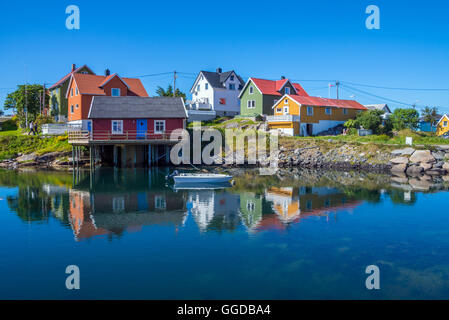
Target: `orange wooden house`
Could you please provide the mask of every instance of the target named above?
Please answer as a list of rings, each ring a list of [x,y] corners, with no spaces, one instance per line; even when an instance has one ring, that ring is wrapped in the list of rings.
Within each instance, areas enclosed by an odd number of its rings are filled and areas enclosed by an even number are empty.
[[[89,112],[93,96],[132,96],[149,97],[140,80],[133,78],[123,78],[116,74],[110,74],[107,69],[105,77],[96,75],[76,73],[72,74],[66,95],[68,102],[68,121],[70,125],[86,130],[91,131],[92,125],[88,117]]]

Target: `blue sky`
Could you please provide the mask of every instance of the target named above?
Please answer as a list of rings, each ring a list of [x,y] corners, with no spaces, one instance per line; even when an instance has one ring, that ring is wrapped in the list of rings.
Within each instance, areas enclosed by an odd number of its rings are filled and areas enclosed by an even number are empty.
[[[129,77],[174,71],[185,72],[177,79],[181,90],[189,91],[198,70],[233,69],[245,78],[252,76],[278,80],[282,75],[300,82],[310,95],[328,97],[328,80],[339,80],[343,83],[341,98],[349,98],[355,93],[355,99],[364,104],[386,102],[395,107],[402,106],[367,94],[371,94],[411,104],[441,106],[440,111],[449,113],[449,91],[413,91],[381,89],[348,84],[353,83],[387,87],[449,89],[449,23],[447,19],[449,1],[394,1],[360,1],[292,0],[287,2],[240,0],[215,1],[211,0],[179,1],[79,1],[0,1],[0,107],[7,93],[27,78],[28,83],[54,83],[68,72],[72,63],[89,65],[97,74],[103,74],[105,67],[123,76]],[[66,7],[72,4],[79,6],[81,14],[81,30],[66,30]],[[166,86],[173,81],[171,74],[141,78],[150,96],[154,95],[157,85]],[[366,17],[365,8],[372,3],[380,8],[380,30],[368,30],[365,26]]]

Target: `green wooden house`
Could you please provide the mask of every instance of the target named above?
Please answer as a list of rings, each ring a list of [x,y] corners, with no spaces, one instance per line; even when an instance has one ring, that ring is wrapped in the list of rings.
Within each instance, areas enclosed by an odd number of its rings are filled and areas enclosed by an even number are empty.
[[[240,115],[242,116],[251,117],[261,115],[273,115],[273,105],[285,94],[290,94],[308,96],[304,89],[300,85],[282,77],[281,80],[271,80],[255,78],[249,78],[242,90],[239,96],[240,102]]]
[[[76,64],[72,64],[71,72],[66,75],[61,79],[54,84],[48,89],[50,93],[50,114],[56,122],[67,122],[68,110],[68,104],[66,94],[70,80],[72,74],[76,73],[91,74],[96,75],[86,64],[76,69]]]

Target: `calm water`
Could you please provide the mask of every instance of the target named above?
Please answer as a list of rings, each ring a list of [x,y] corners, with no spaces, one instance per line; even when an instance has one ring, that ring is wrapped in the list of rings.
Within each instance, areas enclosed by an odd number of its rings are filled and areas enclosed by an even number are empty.
[[[82,298],[161,299],[310,299],[449,298],[449,199],[445,182],[427,191],[412,191],[406,186],[391,182],[389,176],[318,172],[283,172],[275,176],[260,176],[256,170],[234,171],[236,185],[226,189],[174,190],[164,180],[167,170],[143,170],[115,171],[111,169],[90,173],[25,172],[0,171],[0,299],[33,298],[77,299]],[[382,289],[370,291],[365,288],[365,267],[374,264],[380,267]],[[67,265],[78,265],[81,272],[81,290],[69,291],[65,287]]]

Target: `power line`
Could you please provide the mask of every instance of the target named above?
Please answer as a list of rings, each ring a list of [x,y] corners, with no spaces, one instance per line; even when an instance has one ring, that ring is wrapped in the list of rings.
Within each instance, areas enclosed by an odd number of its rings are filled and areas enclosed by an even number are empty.
[[[441,88],[409,88],[391,87],[387,87],[371,85],[362,84],[346,81],[341,81],[344,83],[353,84],[351,85],[360,86],[374,88],[382,89],[395,90],[415,91],[449,91],[449,89]]]
[[[353,93],[361,93],[370,96],[375,97],[382,100],[388,101],[399,104],[407,106],[410,106],[414,104],[402,102],[397,100],[387,98],[377,95],[371,93],[358,89],[345,85],[341,85],[341,87],[343,87],[349,90]]]

